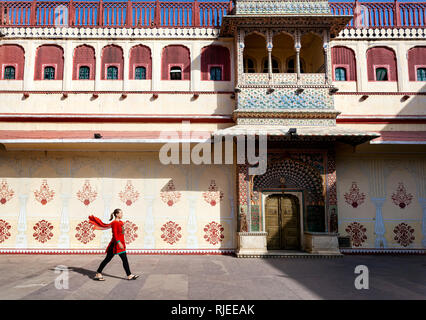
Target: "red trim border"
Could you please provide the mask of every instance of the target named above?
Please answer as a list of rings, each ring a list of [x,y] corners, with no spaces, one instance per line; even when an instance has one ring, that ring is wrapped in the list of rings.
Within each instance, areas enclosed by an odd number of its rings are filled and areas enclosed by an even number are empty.
[[[234,255],[236,249],[127,249],[127,254],[159,255]],[[0,249],[0,254],[46,254],[53,255],[76,254],[104,254],[106,249]]]

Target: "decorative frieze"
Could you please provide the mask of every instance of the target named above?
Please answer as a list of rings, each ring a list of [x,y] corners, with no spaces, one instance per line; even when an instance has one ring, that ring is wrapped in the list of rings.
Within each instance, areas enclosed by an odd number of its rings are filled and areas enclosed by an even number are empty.
[[[313,0],[305,1],[301,0],[291,1],[262,0],[240,0],[236,2],[236,14],[271,14],[273,11],[273,14],[330,14],[330,9],[327,1],[319,0]]]

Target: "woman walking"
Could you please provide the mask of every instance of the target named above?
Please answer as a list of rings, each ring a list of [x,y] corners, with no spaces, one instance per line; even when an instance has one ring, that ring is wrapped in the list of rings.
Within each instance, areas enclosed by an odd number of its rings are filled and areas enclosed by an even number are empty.
[[[93,216],[89,216],[89,222],[94,225],[94,228],[98,230],[105,230],[111,228],[112,230],[112,238],[106,250],[107,254],[105,258],[101,263],[98,269],[94,280],[103,281],[105,280],[102,275],[102,271],[106,265],[110,262],[113,257],[118,254],[123,262],[123,266],[127,275],[127,280],[134,280],[138,278],[138,275],[133,275],[130,270],[126,254],[126,247],[124,237],[124,223],[121,221],[123,214],[121,209],[115,209],[113,213],[111,214],[110,221],[115,218],[111,223],[107,224],[103,223],[99,218]]]

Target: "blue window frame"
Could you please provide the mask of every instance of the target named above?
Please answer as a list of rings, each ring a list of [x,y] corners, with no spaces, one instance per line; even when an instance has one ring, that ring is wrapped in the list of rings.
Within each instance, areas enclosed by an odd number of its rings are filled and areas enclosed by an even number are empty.
[[[347,80],[346,69],[342,67],[338,67],[336,68],[335,69],[335,81],[345,81]]]
[[[114,66],[111,66],[107,68],[107,80],[117,80],[118,78],[118,68]]]
[[[418,68],[417,71],[417,81],[426,81],[426,68],[421,67],[423,68]]]
[[[142,80],[146,79],[146,68],[144,67],[136,67],[135,70],[135,79],[138,80]]]
[[[6,66],[5,69],[4,79],[11,80],[15,79],[16,77],[15,67],[11,66]]]
[[[90,79],[90,68],[87,66],[81,66],[79,69],[79,79],[82,80],[86,80]]]
[[[55,78],[55,68],[50,66],[48,66],[44,68],[44,80],[54,80]]]
[[[222,71],[221,67],[211,67],[210,70],[210,80],[219,81],[223,80],[222,79]]]

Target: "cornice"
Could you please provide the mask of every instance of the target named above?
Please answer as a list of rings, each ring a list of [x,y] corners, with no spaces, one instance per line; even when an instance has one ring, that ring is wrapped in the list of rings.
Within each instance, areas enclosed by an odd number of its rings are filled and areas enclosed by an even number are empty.
[[[4,39],[12,38],[37,39],[104,39],[110,40],[113,39],[133,40],[142,39],[186,39],[190,40],[197,39],[215,39],[219,37],[219,28],[155,28],[99,28],[51,27],[0,27],[0,33]]]

